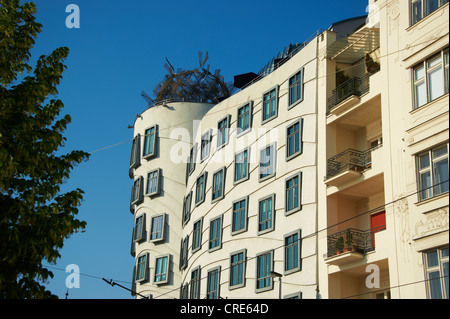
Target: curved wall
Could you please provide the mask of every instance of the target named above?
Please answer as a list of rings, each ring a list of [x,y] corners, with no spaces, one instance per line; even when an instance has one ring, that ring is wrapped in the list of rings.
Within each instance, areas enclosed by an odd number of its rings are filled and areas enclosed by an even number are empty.
[[[197,122],[209,110],[215,105],[209,104],[177,102],[152,107],[143,112],[136,120],[134,126],[134,137],[140,135],[139,150],[140,165],[131,170],[130,174],[134,181],[142,177],[143,183],[142,188],[143,200],[131,206],[134,212],[135,226],[137,218],[144,216],[143,232],[141,240],[135,240],[135,229],[133,233],[132,253],[136,258],[136,264],[133,278],[136,279],[136,271],[139,261],[139,257],[145,255],[148,261],[144,280],[138,280],[134,285],[135,291],[142,295],[155,297],[161,295],[165,298],[178,298],[181,281],[181,277],[178,270],[181,234],[181,215],[186,179],[186,162],[191,146],[192,136]],[[148,157],[144,156],[144,147],[146,130],[154,126],[157,125],[157,136],[155,140],[155,154]],[[148,174],[159,169],[159,193],[152,195],[147,195]],[[156,272],[156,259],[168,255],[168,270],[166,278],[155,278]],[[157,235],[157,217],[163,215],[164,226],[162,236]],[[152,229],[152,221],[156,224]]]
[[[261,254],[270,253],[270,270],[282,275],[282,298],[298,296],[305,298],[316,298],[317,277],[316,266],[316,218],[317,214],[316,195],[316,138],[317,115],[316,100],[316,44],[313,40],[309,45],[272,73],[244,90],[234,95],[217,105],[204,116],[196,136],[197,154],[195,170],[190,174],[187,184],[186,194],[192,193],[192,201],[189,221],[183,226],[183,238],[188,238],[189,243],[186,266],[181,270],[181,279],[182,285],[190,284],[183,297],[191,298],[192,280],[200,269],[199,299],[211,297],[208,293],[209,271],[218,270],[219,291],[218,295],[223,298],[278,298],[279,290],[278,279],[268,279],[268,287],[257,288],[257,260],[262,261]],[[291,213],[286,213],[286,183],[289,178],[301,175],[300,199],[301,208]],[[300,120],[302,153],[287,160],[286,151],[286,143],[287,127]],[[275,175],[261,181],[260,174],[261,149],[273,144],[276,149],[276,170]],[[288,235],[299,234],[300,257],[298,267],[292,271],[286,269],[285,241]],[[262,121],[262,106],[263,94],[273,88],[278,88],[278,115],[269,121]],[[303,68],[304,97],[302,101],[289,107],[288,103],[289,79]],[[249,178],[239,183],[234,182],[235,166],[235,153],[249,146]],[[244,198],[248,198],[246,228],[238,233],[232,231],[233,204]],[[273,195],[272,199],[275,203],[275,212],[271,230],[260,231],[260,201]],[[253,104],[251,129],[245,134],[237,134],[238,109],[249,102]],[[245,251],[244,278],[242,284],[231,284],[231,262],[232,256]],[[217,200],[213,200],[213,175],[223,167],[225,171],[224,198]],[[227,117],[230,123],[228,144],[218,148],[218,122]],[[201,160],[201,136],[209,130],[212,132],[210,154],[207,158]],[[206,172],[205,200],[196,205],[197,178]],[[221,236],[219,246],[210,248],[210,241],[216,231],[211,232],[217,218],[221,218]],[[195,223],[201,221],[201,248],[193,247]]]

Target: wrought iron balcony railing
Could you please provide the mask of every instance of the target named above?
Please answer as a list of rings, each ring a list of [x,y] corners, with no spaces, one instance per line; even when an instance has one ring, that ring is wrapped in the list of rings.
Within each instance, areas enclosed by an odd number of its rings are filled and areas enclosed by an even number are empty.
[[[343,252],[349,251],[356,252],[364,254],[371,251],[375,250],[375,243],[374,234],[386,228],[387,226],[383,225],[376,228],[370,229],[365,231],[352,228],[347,229],[333,234],[327,237],[327,257],[331,257],[339,254]]]
[[[372,160],[371,159],[371,153],[374,148],[363,151],[360,151],[352,149],[348,149],[328,159],[327,164],[327,174],[326,179],[330,178],[344,171],[353,170],[358,171],[362,171],[367,169],[371,167]]]
[[[367,74],[361,77],[354,77],[349,79],[345,81],[339,85],[332,91],[332,95],[328,98],[327,102],[328,106],[328,113],[334,107],[351,96],[355,95],[359,97],[369,91],[369,78],[371,74],[367,72]]]

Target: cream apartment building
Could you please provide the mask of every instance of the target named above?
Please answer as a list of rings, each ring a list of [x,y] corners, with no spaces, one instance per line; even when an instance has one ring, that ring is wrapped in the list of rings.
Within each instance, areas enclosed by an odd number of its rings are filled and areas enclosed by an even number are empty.
[[[324,177],[319,186],[319,280],[320,292],[324,298],[448,298],[448,244],[449,240],[448,197],[448,107],[448,52],[449,4],[445,1],[369,1],[369,15],[366,23],[346,38],[336,40],[335,34],[330,31],[323,33],[327,40],[326,48],[322,49],[323,68],[319,73],[322,100],[319,104],[319,124],[318,157],[326,159],[326,166],[319,165],[319,175]],[[325,76],[334,70],[341,71],[334,77]]]
[[[425,1],[378,1],[369,1],[369,16],[354,18],[335,23],[327,30],[322,30],[300,45],[291,45],[282,51],[257,74],[249,73],[235,77],[235,84],[242,90],[217,104],[166,100],[146,110],[136,119],[129,174],[133,181],[130,209],[134,218],[131,251],[136,261],[133,273],[133,289],[139,298],[336,298],[415,298],[448,297],[448,222],[448,3],[436,1],[436,8]]]

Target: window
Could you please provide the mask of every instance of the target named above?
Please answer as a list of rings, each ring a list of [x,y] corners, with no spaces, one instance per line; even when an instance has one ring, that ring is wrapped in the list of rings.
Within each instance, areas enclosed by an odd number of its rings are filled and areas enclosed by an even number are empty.
[[[158,285],[163,284],[168,282],[168,275],[169,263],[170,255],[163,255],[165,256],[160,256],[156,258],[155,262],[155,266],[154,283]]]
[[[143,153],[143,157],[146,158],[153,156],[157,153],[155,148],[156,144],[156,139],[157,125],[155,125],[145,130],[144,144]]]
[[[180,299],[188,299],[189,295],[189,284],[187,283],[181,286],[180,287]]]
[[[183,225],[184,225],[188,222],[190,218],[190,214],[192,197],[192,192],[190,192],[185,196],[183,204],[182,221]]]
[[[289,79],[289,104],[288,109],[291,108],[303,100],[303,79],[304,69],[302,68],[293,76]]]
[[[137,267],[136,276],[135,278],[136,282],[140,282],[148,280],[148,274],[149,270],[148,263],[149,256],[148,254],[144,254],[140,256],[139,255],[137,262]]]
[[[207,293],[206,298],[209,299],[219,299],[220,295],[220,277],[221,267],[219,266],[208,271],[207,280]]]
[[[154,216],[152,217],[151,226],[150,240],[148,241],[153,242],[160,241],[164,240],[164,236],[165,218],[165,214],[161,214],[161,215]]]
[[[198,267],[197,267],[191,272],[190,291],[190,299],[199,299],[200,297],[200,278],[201,280],[200,274],[201,270],[199,265]]]
[[[160,192],[160,169],[156,169],[148,173],[146,195],[151,196],[158,195]]]
[[[269,145],[260,150],[260,154],[259,177],[259,181],[261,182],[273,176],[275,176],[276,170],[276,143],[273,143]]]
[[[196,158],[197,150],[197,144],[196,142],[192,148],[191,148],[187,166],[188,175],[191,175],[192,173],[195,169]]]
[[[415,24],[426,16],[430,14],[449,1],[447,0],[411,0],[411,24]]]
[[[213,175],[212,196],[212,202],[214,202],[223,198],[224,198],[225,172],[226,168],[224,167],[216,171]]]
[[[143,201],[143,178],[142,176],[135,180],[134,181],[132,188],[131,201],[131,205],[136,204],[137,204]]]
[[[445,85],[444,92],[447,93],[449,92],[449,79],[450,75],[449,66],[449,51],[445,51],[447,52],[444,52],[444,81]]]
[[[448,246],[443,248],[435,249],[424,254],[424,262],[426,275],[427,293],[429,299],[449,299],[449,250]]]
[[[138,242],[144,240],[145,230],[145,215],[140,215],[140,216],[136,218],[135,224],[134,241]]]
[[[293,158],[302,153],[302,140],[303,124],[303,120],[301,119],[295,122],[287,127],[286,136],[287,136],[286,141],[286,159],[287,161]]]
[[[186,268],[187,267],[188,259],[188,251],[189,239],[189,235],[188,235],[183,239],[181,240],[180,251],[180,256],[179,269],[182,270]]]
[[[231,234],[234,235],[243,232],[247,230],[247,224],[248,204],[248,196],[246,197],[233,202],[232,207],[232,225]]]
[[[197,178],[196,185],[196,191],[195,204],[196,206],[199,205],[204,202],[205,198],[206,184],[207,173],[205,172],[204,172]]]
[[[249,171],[248,173],[249,165],[248,157],[249,153],[249,149],[248,148],[236,154],[235,155],[235,167],[234,182],[237,183],[248,179],[249,177]]]
[[[243,287],[245,286],[245,282],[246,260],[246,249],[244,249],[239,251],[232,253],[230,257],[230,275],[229,288],[232,289]]]
[[[140,165],[140,136],[138,133],[137,136],[133,139],[132,143],[132,147],[130,161],[130,168],[135,168]]]
[[[193,229],[192,237],[193,235],[192,242],[192,253],[196,252],[197,251],[201,248],[202,240],[202,231],[203,217],[194,222]]]
[[[449,74],[448,59],[449,51],[448,50],[440,52],[440,53],[421,63],[413,68],[413,86],[414,110],[433,100],[449,92]]]
[[[275,193],[269,196],[260,200],[259,201],[259,214],[258,221],[259,219],[258,228],[258,235],[260,235],[274,230],[275,214]]]
[[[200,161],[206,160],[205,159],[210,156],[211,132],[210,128],[207,132],[202,135],[201,140],[201,147],[200,154],[201,152]]]
[[[210,221],[209,242],[209,251],[211,252],[221,248],[222,242],[222,214],[221,216]]]
[[[285,184],[285,215],[288,215],[297,211],[301,209],[301,187],[302,173],[300,172],[295,175],[286,179]]]
[[[301,231],[299,230],[292,233],[288,234],[284,236],[284,273],[285,275],[301,270],[300,255],[301,257]]]
[[[448,152],[448,144],[445,144],[432,149],[417,156],[418,177],[419,197],[419,202],[449,191],[449,175]]]
[[[222,119],[218,122],[218,126],[217,145],[217,149],[219,149],[224,146],[228,144],[229,136],[229,129],[231,117],[232,116],[228,115]]]
[[[283,299],[302,299],[302,292],[296,292],[296,293],[285,295]]]
[[[237,109],[237,134],[238,136],[242,134],[243,134],[251,129],[252,114],[253,102],[250,102]]]
[[[270,276],[270,273],[273,269],[273,251],[274,250],[257,255],[256,266],[256,293],[262,292],[273,288],[273,282]]]
[[[278,98],[278,87],[275,88],[263,94],[262,116],[262,124],[263,124],[276,117],[277,116]]]

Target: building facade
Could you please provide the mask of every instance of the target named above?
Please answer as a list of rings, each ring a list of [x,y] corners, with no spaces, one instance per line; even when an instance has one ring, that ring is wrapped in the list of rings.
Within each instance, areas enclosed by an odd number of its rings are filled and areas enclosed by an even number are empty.
[[[364,299],[387,298],[448,298],[448,245],[449,241],[448,194],[448,109],[448,54],[449,34],[448,1],[369,1],[369,13],[366,23],[343,39],[337,40],[332,32],[325,32],[328,43],[322,53],[326,61],[320,74],[330,74],[336,69],[336,75],[331,77],[324,76],[319,84],[324,90],[319,95],[324,97],[319,106],[319,147],[319,157],[327,158],[325,166],[319,165],[320,175],[325,177],[319,185],[319,231],[319,244],[320,290],[325,298],[357,298]]]
[[[166,101],[144,111],[135,121],[130,170],[133,181],[130,208],[134,218],[131,252],[137,262],[133,272],[133,289],[138,297],[214,299],[219,298],[425,298],[448,297],[448,3],[444,1],[377,1],[369,0],[369,15],[338,22],[299,45],[290,45],[259,72],[235,77],[235,82],[242,90],[217,104]]]

